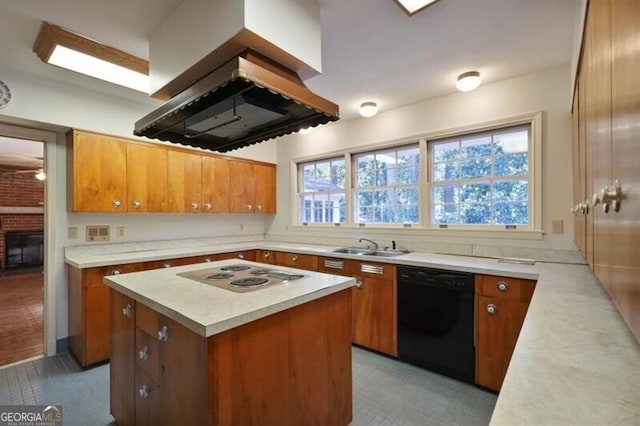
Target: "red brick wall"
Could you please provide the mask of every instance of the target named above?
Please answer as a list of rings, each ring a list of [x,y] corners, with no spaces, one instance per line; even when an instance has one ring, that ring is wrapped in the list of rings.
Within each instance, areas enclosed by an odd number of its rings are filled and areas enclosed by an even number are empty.
[[[43,207],[44,199],[44,182],[35,179],[34,175],[30,173],[15,173],[17,169],[8,167],[0,166],[0,207]],[[24,231],[43,230],[44,226],[44,216],[41,214],[10,214],[0,213],[0,269],[5,267],[5,233],[11,231]]]

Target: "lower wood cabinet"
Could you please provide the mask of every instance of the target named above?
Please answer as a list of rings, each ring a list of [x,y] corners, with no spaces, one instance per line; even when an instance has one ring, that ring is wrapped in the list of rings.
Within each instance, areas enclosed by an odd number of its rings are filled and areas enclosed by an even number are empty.
[[[476,301],[476,384],[499,392],[501,387],[534,290],[535,282],[528,280],[485,275],[475,275]]]
[[[352,419],[351,349],[349,329],[343,326],[351,322],[350,293],[345,290],[266,317],[207,338],[199,335],[141,303],[135,302],[111,289],[113,303],[111,307],[112,334],[111,371],[111,411],[118,425],[156,425],[161,424],[208,425],[252,424],[277,425],[318,424],[329,425],[347,425]]]
[[[397,306],[396,265],[325,257],[319,257],[317,263],[319,272],[356,277],[357,283],[352,289],[352,342],[357,345],[393,356],[397,356]]]
[[[109,338],[110,334],[109,313],[110,306],[109,289],[103,282],[103,276],[142,271],[142,264],[128,264],[112,266],[83,269],[68,267],[68,318],[69,348],[80,364],[85,367],[89,365],[107,360],[110,352]]]
[[[317,256],[313,255],[293,253],[287,252],[275,252],[275,264],[289,267],[313,271],[317,271]]]

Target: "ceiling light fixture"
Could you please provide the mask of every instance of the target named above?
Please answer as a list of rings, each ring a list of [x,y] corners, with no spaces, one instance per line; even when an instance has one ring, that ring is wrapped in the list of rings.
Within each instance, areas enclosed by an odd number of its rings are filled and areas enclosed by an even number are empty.
[[[395,0],[398,5],[410,16],[420,11],[430,5],[434,3],[439,0]]]
[[[470,71],[459,75],[456,84],[456,88],[460,91],[469,91],[473,90],[479,86],[481,82],[480,74],[476,71]]]
[[[54,65],[149,94],[148,61],[66,30],[58,26],[44,22],[33,46],[33,50],[43,62]]]
[[[370,102],[365,102],[360,105],[360,107],[359,112],[362,117],[370,117],[375,116],[378,110],[377,104],[374,102],[368,101]]]

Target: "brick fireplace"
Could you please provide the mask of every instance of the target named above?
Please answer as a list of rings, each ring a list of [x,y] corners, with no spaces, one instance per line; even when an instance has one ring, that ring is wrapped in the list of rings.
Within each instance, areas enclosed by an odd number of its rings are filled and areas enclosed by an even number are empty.
[[[43,206],[44,202],[44,182],[37,180],[32,173],[18,173],[19,169],[7,166],[0,166],[0,269],[5,269],[7,257],[6,252],[6,234],[21,231],[38,234],[42,232],[44,228]],[[37,238],[22,239],[30,244],[37,240]],[[26,253],[32,253],[32,249],[27,249]]]

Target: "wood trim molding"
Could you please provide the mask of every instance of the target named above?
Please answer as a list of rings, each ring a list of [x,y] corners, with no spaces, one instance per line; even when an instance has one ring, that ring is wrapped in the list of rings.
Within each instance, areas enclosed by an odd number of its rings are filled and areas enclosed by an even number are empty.
[[[43,22],[38,35],[33,46],[33,51],[43,62],[48,63],[50,57],[56,45],[60,45],[80,52],[124,67],[147,75],[149,74],[149,65],[148,61],[135,56],[110,46],[100,43],[47,22]]]

